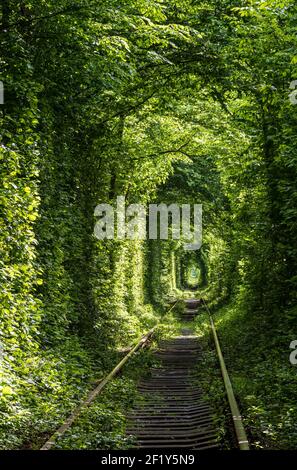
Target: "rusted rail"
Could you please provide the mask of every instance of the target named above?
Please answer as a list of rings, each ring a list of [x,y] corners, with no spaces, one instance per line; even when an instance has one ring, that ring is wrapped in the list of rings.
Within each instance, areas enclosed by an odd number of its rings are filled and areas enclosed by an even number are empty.
[[[210,321],[211,326],[216,348],[217,353],[219,360],[222,375],[228,400],[232,416],[235,431],[238,445],[240,450],[249,450],[249,445],[246,433],[244,427],[239,409],[234,393],[232,385],[226,366],[223,355],[221,349],[218,337],[212,316],[210,311],[204,299],[202,299],[203,302],[209,315]]]

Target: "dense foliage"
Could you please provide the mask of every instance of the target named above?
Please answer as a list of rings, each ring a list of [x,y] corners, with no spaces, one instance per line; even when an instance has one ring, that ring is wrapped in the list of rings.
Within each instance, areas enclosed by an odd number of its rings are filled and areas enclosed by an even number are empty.
[[[271,386],[275,378],[255,366],[256,387],[249,389],[249,396],[256,396],[261,382],[272,401],[283,400],[292,415],[297,411],[290,392],[286,400],[286,383],[297,373],[288,363],[289,346],[296,317],[297,267],[296,181],[297,165],[295,148],[297,108],[289,97],[291,84],[296,78],[296,6],[292,0],[211,0],[207,1],[175,0],[2,0],[1,23],[1,77],[5,90],[4,104],[0,106],[1,141],[0,148],[0,333],[1,345],[0,448],[21,448],[52,431],[85,392],[117,359],[117,350],[126,347],[153,324],[167,301],[192,285],[203,289],[215,308],[232,302],[232,309],[226,313],[223,333],[232,345],[231,361],[240,353],[250,357],[257,343],[259,359],[268,346],[274,349],[276,379],[280,385],[277,395]],[[180,242],[111,240],[98,242],[93,235],[95,206],[101,202],[115,204],[118,195],[124,195],[128,203],[203,203],[203,247],[199,253],[185,253]],[[232,311],[246,349],[240,348],[227,319]],[[269,400],[262,402],[264,417],[273,421]],[[277,447],[277,437],[286,427],[275,426],[272,439]],[[282,447],[290,447],[290,441],[282,434]],[[255,440],[261,441],[257,427]]]

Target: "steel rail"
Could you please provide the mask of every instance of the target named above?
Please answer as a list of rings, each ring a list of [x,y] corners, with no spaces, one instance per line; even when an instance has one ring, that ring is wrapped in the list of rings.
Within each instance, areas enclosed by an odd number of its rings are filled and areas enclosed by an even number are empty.
[[[89,392],[86,399],[73,411],[65,421],[52,435],[39,450],[50,450],[53,446],[58,438],[65,434],[65,433],[71,426],[75,420],[80,414],[82,410],[90,405],[94,400],[102,391],[103,389],[110,381],[123,367],[133,354],[135,353],[142,347],[151,339],[157,328],[160,324],[161,318],[154,327],[145,335],[139,340],[135,346],[131,348],[129,352],[115,367],[99,384],[96,388]],[[162,318],[170,313],[182,299],[178,299],[170,309],[166,311]]]
[[[249,444],[242,420],[238,405],[235,397],[231,381],[228,373],[223,355],[221,350],[220,343],[218,337],[213,319],[210,311],[203,297],[202,300],[208,312],[213,335],[217,353],[219,359],[221,371],[229,404],[231,412],[236,435],[237,440],[238,444],[240,450],[249,450]]]

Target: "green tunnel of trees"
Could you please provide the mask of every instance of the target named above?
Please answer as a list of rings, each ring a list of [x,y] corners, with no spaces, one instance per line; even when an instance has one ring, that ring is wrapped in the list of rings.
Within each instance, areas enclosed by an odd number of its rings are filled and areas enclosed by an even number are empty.
[[[1,448],[21,448],[32,435],[32,429],[43,431],[55,426],[61,413],[66,413],[82,394],[82,384],[95,364],[104,374],[113,363],[115,349],[129,345],[154,324],[167,302],[188,286],[189,262],[198,272],[198,288],[202,289],[215,310],[230,304],[244,325],[236,351],[225,351],[230,359],[241,352],[245,356],[258,348],[263,361],[268,360],[265,350],[272,347],[284,365],[272,372],[280,384],[296,384],[296,372],[289,368],[289,345],[296,322],[297,272],[297,164],[296,141],[297,107],[293,103],[290,85],[297,77],[296,32],[297,8],[292,0],[223,0],[217,1],[159,0],[2,0],[1,25],[1,79],[4,85],[4,104],[0,106],[1,137],[0,152],[0,305],[1,371],[0,422]],[[185,253],[178,241],[97,240],[94,236],[94,209],[99,202],[114,204],[118,195],[124,195],[128,203],[203,204],[203,246],[198,253]],[[297,412],[291,403],[291,387],[286,398],[279,398],[288,414],[288,430]],[[265,373],[255,368],[255,377]],[[263,403],[263,423],[267,409]]]

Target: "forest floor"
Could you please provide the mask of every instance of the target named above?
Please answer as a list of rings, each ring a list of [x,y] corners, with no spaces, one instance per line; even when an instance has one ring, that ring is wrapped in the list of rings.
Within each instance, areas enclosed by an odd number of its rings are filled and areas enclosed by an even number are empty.
[[[219,440],[223,449],[233,449],[235,445],[232,421],[212,337],[207,314],[202,310],[193,322],[183,323],[175,312],[163,317],[162,322],[158,327],[153,341],[149,348],[141,350],[131,358],[117,377],[111,381],[90,406],[83,410],[70,429],[56,442],[55,449],[129,449],[134,443],[134,436],[127,436],[127,415],[140,397],[137,387],[139,380],[149,376],[150,370],[158,362],[154,354],[160,340],[177,337],[183,328],[190,328],[199,339],[203,353],[197,365],[197,379],[214,412],[214,423],[219,432]],[[297,409],[294,401],[297,380],[292,377],[290,364],[288,358],[284,365],[285,346],[289,343],[287,338],[272,340],[268,346],[265,338],[259,338],[258,347],[251,349],[250,336],[254,334],[258,327],[254,320],[249,322],[238,306],[229,305],[215,311],[214,317],[227,367],[242,414],[252,449],[287,449],[297,447],[297,432],[294,424],[297,418]],[[96,363],[91,365],[89,358],[77,354],[67,365],[68,375],[64,377],[62,396],[58,390],[48,390],[45,398],[42,394],[37,395],[34,403],[30,403],[31,421],[23,421],[20,430],[16,429],[15,436],[11,432],[11,439],[15,439],[15,448],[38,449],[55,429],[61,424],[61,417],[66,418],[90,389],[94,388],[99,379],[96,375]],[[110,359],[110,368],[116,364],[120,356],[116,354]],[[18,437],[22,434],[23,441],[20,447]],[[264,321],[259,315],[259,323]],[[46,411],[46,419],[42,414]]]

